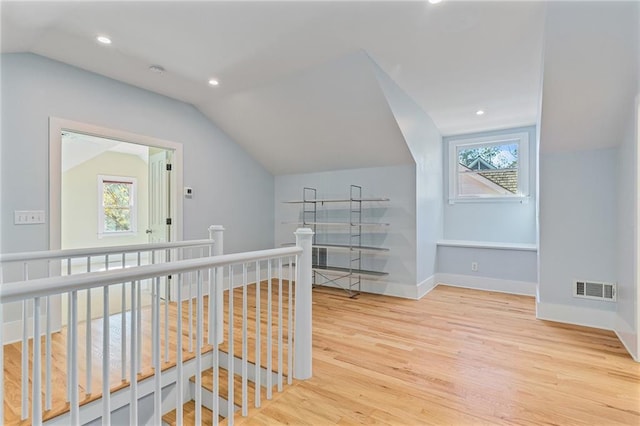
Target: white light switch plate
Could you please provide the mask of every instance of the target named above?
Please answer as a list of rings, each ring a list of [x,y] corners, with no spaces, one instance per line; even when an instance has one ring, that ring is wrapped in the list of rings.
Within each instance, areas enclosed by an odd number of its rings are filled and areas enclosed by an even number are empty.
[[[14,211],[14,224],[18,225],[37,224],[41,224],[45,223],[45,211],[39,210],[35,211]]]

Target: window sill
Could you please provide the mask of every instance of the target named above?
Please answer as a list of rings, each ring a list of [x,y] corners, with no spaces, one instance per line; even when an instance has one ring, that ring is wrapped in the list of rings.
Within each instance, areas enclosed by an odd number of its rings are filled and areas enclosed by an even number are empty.
[[[135,237],[139,234],[136,232],[113,232],[111,233],[99,233],[98,235],[98,239],[106,238],[121,237]]]
[[[489,242],[479,241],[454,240],[439,240],[436,242],[437,246],[450,247],[475,248],[487,249],[506,250],[529,251],[537,251],[538,249],[537,244],[519,243]]]
[[[530,199],[529,195],[522,197],[487,197],[465,198],[450,198],[448,201],[449,204],[481,203],[487,203],[485,204],[494,203],[498,204],[501,203],[513,203],[528,204]]]

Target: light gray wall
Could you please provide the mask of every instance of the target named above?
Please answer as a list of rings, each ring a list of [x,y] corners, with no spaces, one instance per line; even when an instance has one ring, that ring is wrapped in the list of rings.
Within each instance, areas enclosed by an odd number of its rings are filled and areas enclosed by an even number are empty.
[[[391,249],[387,254],[363,255],[363,267],[388,272],[388,276],[378,280],[366,280],[368,291],[388,292],[396,294],[393,286],[416,286],[416,264],[415,260],[416,244],[415,167],[411,165],[333,171],[305,174],[275,176],[275,245],[294,242],[293,232],[300,225],[283,223],[296,221],[302,218],[302,204],[287,204],[282,201],[302,199],[303,187],[317,188],[319,198],[348,198],[351,184],[363,186],[363,196],[390,197],[390,202],[363,203],[363,221],[390,223],[388,227],[365,228],[362,243]],[[349,203],[317,205],[319,221],[348,221]],[[344,242],[349,228],[318,226],[317,242]],[[337,256],[329,260],[340,262]],[[410,295],[411,291],[400,289]]]
[[[376,66],[374,70],[394,116],[415,161],[415,183],[417,247],[416,252],[416,261],[417,265],[416,278],[418,284],[433,280],[436,271],[437,251],[436,241],[442,238],[443,173],[442,164],[442,138],[439,131],[431,119],[386,73]]]
[[[618,252],[616,220],[618,181],[617,174],[619,154],[616,148],[549,154],[542,154],[540,160],[540,263],[539,304],[549,304],[562,307],[565,322],[583,323],[585,319],[592,321],[589,325],[610,328],[612,324],[606,324],[605,320],[616,308],[616,303],[587,300],[572,297],[572,282],[577,279],[611,282],[616,282],[618,268],[616,256]]]
[[[618,169],[618,201],[617,234],[618,239],[617,254],[617,266],[618,270],[617,283],[617,319],[615,329],[631,353],[638,359],[638,305],[638,283],[637,279],[638,257],[637,245],[638,231],[638,213],[637,209],[638,179],[638,142],[635,128],[638,124],[638,117],[634,105],[629,107],[634,113],[629,115],[628,125],[625,133],[625,137],[619,149],[617,161]]]
[[[438,251],[438,272],[444,274],[466,275],[485,278],[525,282],[533,284],[537,283],[537,255],[536,251],[522,250],[462,247],[439,246]],[[478,271],[471,272],[471,262],[478,262]]]
[[[191,105],[32,54],[3,54],[1,82],[1,139],[2,159],[0,176],[1,232],[0,250],[4,253],[49,249],[49,224],[15,226],[13,222],[13,210],[46,210],[48,219],[49,179],[49,117],[53,116],[182,143],[184,148],[184,184],[194,188],[194,197],[184,201],[183,239],[207,238],[209,224],[221,224],[226,227],[225,252],[232,252],[261,249],[273,247],[273,176]],[[5,309],[5,320],[10,321],[19,319],[19,310]]]
[[[528,201],[524,203],[516,202],[502,202],[444,203],[444,239],[493,242],[518,243],[536,243],[536,160],[536,131],[535,126],[525,127],[478,133],[443,137],[444,192],[446,198],[448,195],[449,176],[448,157],[448,142],[452,139],[481,137],[520,132],[527,132],[529,136],[529,171],[530,177],[529,186],[530,196]]]
[[[183,143],[184,149],[184,184],[194,188],[194,197],[184,201],[183,238],[190,239],[206,237],[209,224],[223,224],[226,228],[225,243],[227,252],[269,248],[273,246],[273,176],[191,105],[32,54],[2,54],[2,193],[2,252],[10,252],[48,249],[48,225],[13,226],[13,210],[47,209],[49,185],[48,156],[48,119],[53,116]]]

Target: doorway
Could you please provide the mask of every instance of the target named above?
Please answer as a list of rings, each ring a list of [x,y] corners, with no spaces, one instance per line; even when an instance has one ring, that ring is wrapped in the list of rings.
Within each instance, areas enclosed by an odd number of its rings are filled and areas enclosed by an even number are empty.
[[[182,205],[177,189],[182,187],[182,145],[176,143],[71,121],[51,118],[50,123],[50,249],[100,247],[170,241],[182,239],[180,226]],[[102,291],[96,291],[91,298],[92,317],[102,317]],[[66,322],[66,300],[53,301],[54,316],[60,320],[60,326]],[[110,302],[110,313],[122,311],[122,299],[118,290],[114,288]],[[98,263],[92,270],[123,267],[120,263],[112,265],[102,265]],[[79,298],[79,311],[83,312],[87,303],[87,297]],[[86,272],[86,261],[73,266],[79,272]],[[142,298],[147,301],[151,298],[147,295]]]

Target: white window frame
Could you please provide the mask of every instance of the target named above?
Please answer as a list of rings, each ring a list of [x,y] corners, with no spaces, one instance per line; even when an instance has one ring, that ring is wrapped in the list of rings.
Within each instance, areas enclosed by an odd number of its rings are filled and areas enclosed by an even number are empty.
[[[98,234],[99,238],[107,236],[132,236],[137,235],[137,179],[133,177],[103,175],[98,175]],[[127,183],[132,185],[130,196],[130,215],[131,229],[127,231],[104,231],[105,221],[103,201],[104,191],[104,183],[109,181]]]
[[[514,201],[521,202],[529,198],[529,182],[530,178],[529,167],[529,134],[525,132],[514,133],[481,137],[469,138],[456,138],[448,140],[448,159],[449,203],[466,202],[491,202]],[[516,194],[494,195],[468,195],[462,196],[458,194],[458,173],[457,169],[458,161],[458,152],[459,148],[477,148],[486,146],[510,144],[514,143],[518,143],[518,190]]]

